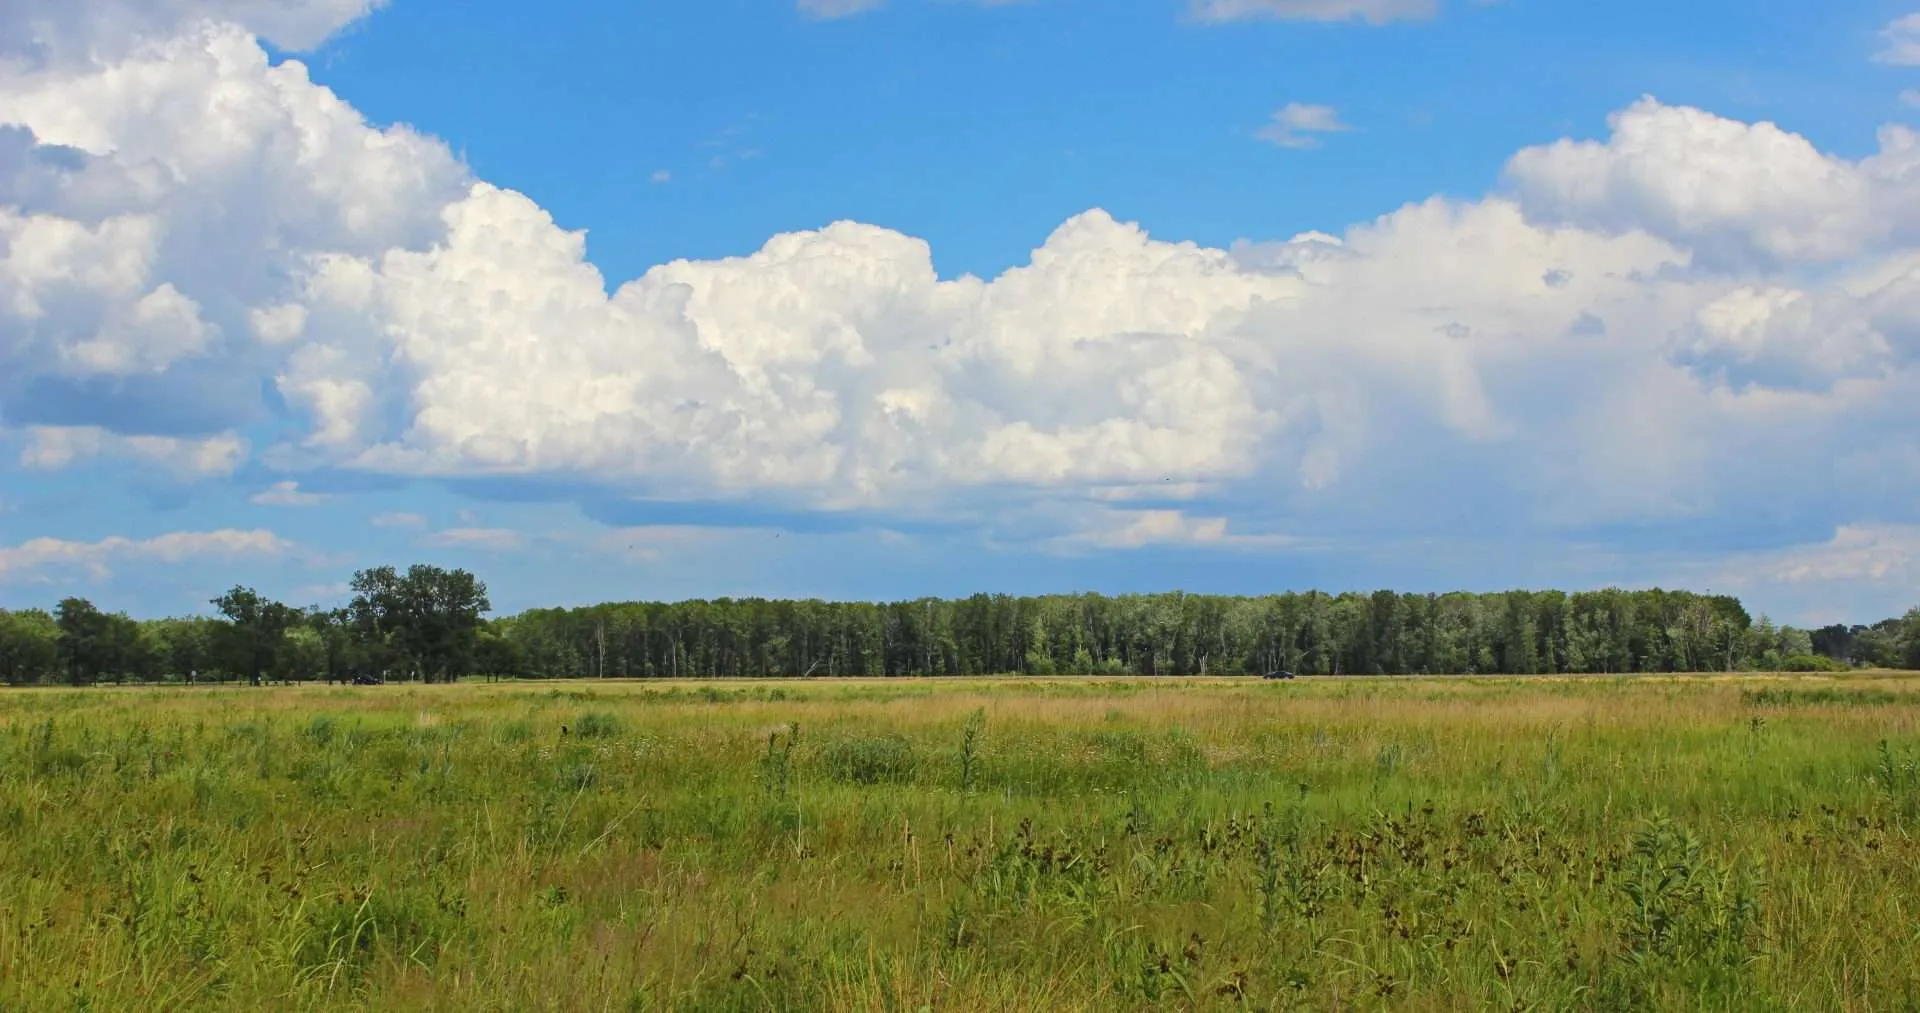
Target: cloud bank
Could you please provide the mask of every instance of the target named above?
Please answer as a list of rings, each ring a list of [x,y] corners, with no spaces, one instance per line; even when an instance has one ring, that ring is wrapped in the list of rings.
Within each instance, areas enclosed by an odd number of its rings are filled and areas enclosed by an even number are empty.
[[[32,0],[0,14],[0,407],[23,465],[49,470],[118,455],[210,480],[252,461],[298,479],[319,469],[556,485],[610,498],[759,504],[985,524],[1034,516],[1034,536],[1093,546],[1282,544],[1289,533],[1416,530],[1439,521],[1561,531],[1754,516],[1822,527],[1895,519],[1916,490],[1912,442],[1920,396],[1920,137],[1889,125],[1869,158],[1832,156],[1791,131],[1646,99],[1616,113],[1606,139],[1558,141],[1518,152],[1484,199],[1419,201],[1343,231],[1219,249],[1163,240],[1095,208],[1060,225],[1021,265],[993,278],[939,278],[924,240],[852,221],[779,236],[733,259],[665,263],[615,290],[533,198],[477,180],[440,141],[402,126],[377,126],[260,42],[309,47],[369,12],[366,0]],[[1208,17],[1415,17],[1432,4],[1251,1],[1202,5]],[[1295,111],[1292,137],[1339,121]]]

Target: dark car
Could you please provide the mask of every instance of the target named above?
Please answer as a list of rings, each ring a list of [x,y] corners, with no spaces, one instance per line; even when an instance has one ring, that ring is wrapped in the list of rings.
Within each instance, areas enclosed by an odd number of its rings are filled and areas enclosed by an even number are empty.
[[[363,686],[384,685],[384,680],[376,676],[363,674],[357,675],[352,679],[352,684],[358,686]]]
[[[1263,678],[1269,680],[1291,680],[1296,678],[1295,674],[1289,671],[1276,671],[1267,673]]]

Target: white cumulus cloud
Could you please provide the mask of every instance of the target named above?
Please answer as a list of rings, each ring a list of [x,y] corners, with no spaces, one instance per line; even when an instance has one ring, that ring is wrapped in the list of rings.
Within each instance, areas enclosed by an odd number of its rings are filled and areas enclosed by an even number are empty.
[[[1507,165],[1507,182],[1532,216],[1613,232],[1643,230],[1683,244],[1711,266],[1750,270],[1795,263],[1829,263],[1920,240],[1920,213],[1913,208],[1920,193],[1920,135],[1897,125],[1882,129],[1880,153],[1858,162],[1823,153],[1803,137],[1770,123],[1744,124],[1693,108],[1666,106],[1649,97],[1612,116],[1613,135],[1605,141],[1563,141],[1521,152]]]
[[[270,531],[225,529],[206,532],[175,532],[141,540],[115,536],[93,542],[81,542],[47,538],[34,539],[12,546],[0,546],[0,580],[31,576],[50,569],[83,569],[97,579],[110,575],[109,564],[117,560],[129,559],[173,564],[200,558],[230,559],[249,556],[274,556],[286,554],[295,546]]]
[[[1353,129],[1341,120],[1336,110],[1329,106],[1292,102],[1272,114],[1270,123],[1257,132],[1257,136],[1278,146],[1288,148],[1311,148],[1320,146],[1321,140],[1313,135],[1334,132],[1343,132]]]
[[[1794,547],[1762,555],[1745,566],[1730,571],[1729,576],[1736,580],[1770,580],[1794,583],[1812,582],[1897,581],[1909,586],[1920,584],[1920,525],[1843,525],[1828,542]]]
[[[232,432],[201,439],[163,436],[123,436],[98,427],[35,426],[26,430],[18,460],[21,467],[33,470],[58,470],[80,462],[98,459],[127,460],[147,464],[186,478],[213,478],[231,475],[248,455],[247,441]]]
[[[1883,46],[1875,55],[1876,62],[1906,66],[1920,65],[1920,11],[1895,19],[1880,32]]]
[[[386,0],[10,0],[0,8],[0,47],[42,59],[59,58],[78,60],[105,54],[117,54],[145,39],[173,34],[201,23],[219,22],[237,25],[287,50],[307,50],[384,4]]]

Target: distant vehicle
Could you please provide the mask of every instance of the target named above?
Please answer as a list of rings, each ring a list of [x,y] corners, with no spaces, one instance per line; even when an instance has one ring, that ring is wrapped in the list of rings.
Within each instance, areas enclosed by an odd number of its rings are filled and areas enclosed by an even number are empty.
[[[358,686],[363,686],[384,685],[384,680],[376,676],[363,674],[353,677],[352,684]]]
[[[1263,678],[1267,680],[1291,680],[1296,678],[1295,674],[1289,671],[1276,671],[1267,673]]]

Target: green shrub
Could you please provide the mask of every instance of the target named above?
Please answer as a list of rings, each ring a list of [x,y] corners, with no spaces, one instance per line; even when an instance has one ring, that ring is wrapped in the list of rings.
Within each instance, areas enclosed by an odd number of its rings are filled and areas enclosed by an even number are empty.
[[[582,738],[612,738],[620,735],[621,723],[616,716],[603,712],[589,712],[579,716],[574,725],[574,732]]]
[[[326,746],[333,741],[336,729],[336,721],[334,717],[327,715],[313,717],[303,730],[304,736],[317,745]]]
[[[917,762],[912,745],[905,737],[896,734],[843,741],[830,746],[823,759],[830,777],[842,782],[870,785],[884,783],[903,783],[912,781],[917,768]]]
[[[1837,673],[1850,671],[1850,667],[1844,663],[1829,657],[1818,655],[1799,654],[1790,656],[1781,662],[1780,671],[1792,673]]]

